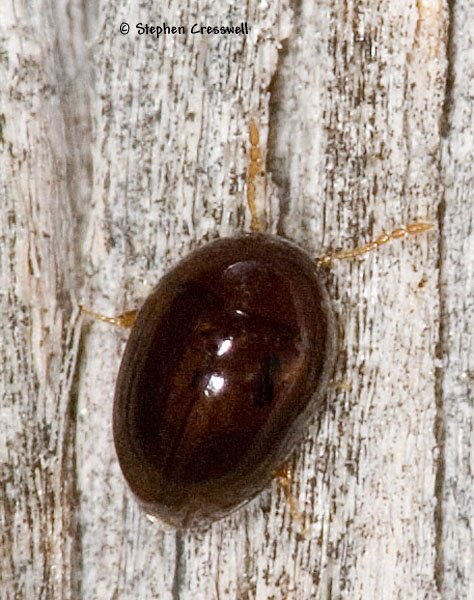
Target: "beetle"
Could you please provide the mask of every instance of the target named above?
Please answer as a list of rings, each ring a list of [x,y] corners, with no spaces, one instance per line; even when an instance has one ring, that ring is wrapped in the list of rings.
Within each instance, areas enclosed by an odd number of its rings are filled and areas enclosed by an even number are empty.
[[[321,408],[321,400],[333,370],[336,351],[336,330],[334,316],[320,271],[336,259],[351,258],[372,250],[389,241],[429,229],[429,223],[416,223],[382,234],[369,243],[354,249],[326,255],[314,262],[304,251],[282,238],[262,233],[255,206],[255,179],[260,172],[260,154],[257,127],[250,123],[250,162],[247,185],[247,201],[251,215],[251,233],[212,242],[193,252],[165,274],[138,312],[132,311],[118,317],[104,319],[119,325],[132,326],[117,379],[113,413],[114,442],[121,469],[132,491],[147,512],[178,528],[201,526],[224,516],[259,493],[270,481],[302,437],[309,417]]]

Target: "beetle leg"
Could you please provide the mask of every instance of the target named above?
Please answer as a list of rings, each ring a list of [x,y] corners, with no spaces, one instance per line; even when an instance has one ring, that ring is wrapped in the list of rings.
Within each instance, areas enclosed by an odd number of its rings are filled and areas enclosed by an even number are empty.
[[[379,248],[382,245],[394,240],[421,233],[429,230],[433,228],[433,224],[422,222],[415,222],[395,229],[390,232],[383,231],[380,235],[363,245],[350,249],[327,254],[316,259],[317,266],[329,266],[335,260],[351,259]]]
[[[306,531],[303,517],[296,506],[294,497],[291,490],[292,480],[292,469],[286,464],[279,467],[274,473],[277,482],[283,493],[286,502],[290,511],[291,517],[301,525],[301,535],[305,535]]]
[[[339,391],[347,391],[351,390],[351,385],[348,381],[342,380],[337,381],[333,379],[329,382],[328,387]]]
[[[80,305],[79,308],[81,312],[88,315],[94,319],[109,323],[116,326],[124,328],[131,328],[134,324],[136,315],[138,311],[134,310],[128,311],[113,317],[109,317],[95,312],[88,309]]]

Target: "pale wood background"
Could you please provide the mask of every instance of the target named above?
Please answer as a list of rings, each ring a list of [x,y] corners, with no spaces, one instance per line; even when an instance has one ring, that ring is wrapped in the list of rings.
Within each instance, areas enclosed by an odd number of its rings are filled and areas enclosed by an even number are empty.
[[[210,600],[405,599],[474,599],[474,538],[473,534],[474,242],[472,199],[474,188],[474,6],[471,0],[312,0],[244,3],[172,0],[161,4],[153,1],[3,0],[0,5],[0,287],[2,315],[0,449],[0,595],[2,599]],[[360,261],[335,264],[327,278],[341,330],[336,385],[328,394],[325,414],[316,417],[296,455],[293,493],[306,522],[306,535],[291,516],[277,485],[206,532],[179,534],[151,521],[139,511],[119,472],[111,438],[111,407],[115,379],[126,334],[99,323],[80,323],[77,306],[80,302],[110,315],[138,305],[165,270],[190,249],[212,238],[246,230],[249,221],[244,201],[247,125],[251,116],[258,121],[270,180],[259,208],[268,212],[271,229],[295,241],[316,256],[324,249],[352,246],[383,230],[419,218],[436,224],[434,233],[386,247]],[[250,37],[137,36],[133,26],[139,22],[176,25],[250,23]],[[132,25],[128,36],[118,32],[122,21]]]

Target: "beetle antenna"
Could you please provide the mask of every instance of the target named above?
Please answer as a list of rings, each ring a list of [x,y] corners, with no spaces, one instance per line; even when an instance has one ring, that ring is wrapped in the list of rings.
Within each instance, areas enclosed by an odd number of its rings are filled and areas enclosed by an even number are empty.
[[[255,179],[261,172],[261,154],[259,144],[259,134],[257,126],[252,119],[249,124],[249,140],[250,144],[249,155],[250,159],[247,176],[247,203],[251,216],[251,220],[250,227],[252,232],[261,232],[261,223],[256,210],[255,199],[256,192]]]
[[[327,254],[316,259],[317,266],[329,266],[335,260],[351,259],[360,256],[378,248],[387,243],[394,240],[404,238],[410,235],[420,234],[433,228],[432,224],[424,222],[415,222],[395,229],[390,232],[384,231],[374,239],[360,246],[350,249]]]

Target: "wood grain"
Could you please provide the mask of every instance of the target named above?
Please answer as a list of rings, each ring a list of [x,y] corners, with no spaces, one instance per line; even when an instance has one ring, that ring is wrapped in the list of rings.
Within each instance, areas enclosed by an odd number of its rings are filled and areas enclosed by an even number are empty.
[[[436,578],[446,598],[471,598],[474,594],[474,536],[473,527],[474,505],[474,472],[473,463],[474,421],[473,406],[474,384],[474,272],[473,268],[474,244],[474,214],[472,201],[474,185],[474,114],[472,110],[472,84],[474,73],[472,50],[474,43],[472,23],[474,8],[469,2],[459,2],[453,6],[450,31],[448,86],[445,102],[444,121],[445,134],[442,145],[442,161],[444,192],[439,214],[441,233],[440,281],[441,325],[439,349],[437,404],[439,416],[438,426],[441,451],[437,488],[438,492],[437,523],[439,540]]]
[[[352,1],[230,3],[172,0],[161,7],[156,3],[102,2],[5,0],[0,8],[0,302],[2,315],[0,449],[0,598],[269,600],[430,598],[465,599],[474,596],[473,491],[473,305],[474,291],[472,58],[474,13],[468,0]],[[267,174],[266,191],[260,188],[256,204],[269,229],[294,241],[316,257],[329,250],[354,246],[387,229],[419,219],[436,224],[432,233],[389,245],[363,259],[334,264],[326,276],[339,324],[339,361],[323,414],[316,415],[292,460],[294,498],[305,522],[305,532],[292,516],[277,484],[209,530],[182,533],[166,529],[139,511],[119,472],[111,435],[111,408],[115,378],[127,333],[80,318],[79,303],[110,315],[138,306],[163,273],[191,249],[214,238],[248,230],[251,221],[244,202],[249,119],[257,121]],[[136,23],[163,24],[173,25],[249,23],[250,35],[136,35]],[[131,25],[127,36],[119,32],[123,21]]]

